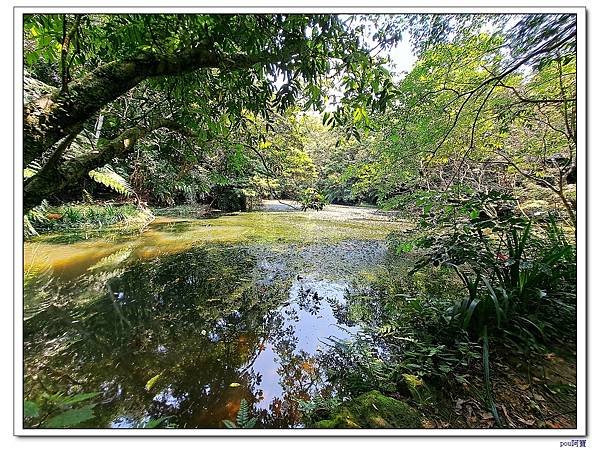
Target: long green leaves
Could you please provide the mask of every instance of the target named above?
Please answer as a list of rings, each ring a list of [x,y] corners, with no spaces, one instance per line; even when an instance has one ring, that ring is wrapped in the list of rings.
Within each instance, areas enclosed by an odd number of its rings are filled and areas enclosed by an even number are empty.
[[[496,422],[500,426],[502,425],[498,413],[493,397],[491,382],[490,371],[489,345],[489,341],[487,329],[487,326],[484,326],[482,334],[483,342],[483,354],[484,380],[486,396],[489,406]]]
[[[95,405],[88,405],[83,407],[74,409],[70,409],[59,414],[51,418],[43,424],[44,428],[66,428],[74,426],[86,421],[94,417],[94,413],[93,409]]]
[[[24,400],[24,418],[42,428],[68,428],[77,426],[95,417],[94,409],[96,404],[89,401],[99,396],[101,392],[89,392],[70,395],[65,395],[61,393],[51,394],[43,394],[38,400]]]

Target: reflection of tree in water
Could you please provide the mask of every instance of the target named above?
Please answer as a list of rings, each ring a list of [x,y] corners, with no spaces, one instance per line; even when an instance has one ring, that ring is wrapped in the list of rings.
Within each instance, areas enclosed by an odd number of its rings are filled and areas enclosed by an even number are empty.
[[[301,286],[298,293],[297,299],[297,303],[300,309],[304,310],[312,315],[316,315],[320,312],[322,297],[319,296],[318,292],[314,291],[310,288],[305,288]]]
[[[256,260],[249,250],[238,247],[221,249],[204,248],[126,266],[123,261],[116,267],[106,263],[70,283],[56,281],[47,288],[37,308],[24,324],[25,346],[25,396],[34,397],[41,392],[66,392],[74,387],[82,391],[103,391],[102,403],[94,409],[98,417],[85,425],[99,427],[115,423],[131,426],[143,418],[172,416],[171,422],[180,427],[221,427],[223,419],[234,420],[243,397],[251,403],[262,427],[284,427],[297,425],[299,421],[297,402],[318,396],[329,397],[335,392],[330,383],[332,362],[341,363],[332,356],[333,349],[324,345],[318,350],[302,348],[297,326],[301,313],[317,319],[330,305],[335,322],[352,327],[356,322],[356,306],[346,291],[344,299],[326,298],[310,286],[299,287],[296,298],[290,299],[289,283],[258,284],[249,276],[256,268]],[[269,345],[279,362],[275,373],[282,393],[268,398],[266,409],[258,409],[258,402],[265,397],[265,375],[252,365]],[[149,389],[147,383],[155,378]]]
[[[109,403],[96,408],[99,417],[94,426],[105,426],[119,414],[131,415],[137,418],[150,414],[155,417],[175,414],[178,426],[221,426],[221,418],[234,418],[242,397],[252,398],[258,380],[252,372],[241,370],[255,354],[266,331],[263,319],[267,311],[280,302],[279,290],[255,287],[246,276],[254,261],[246,251],[239,249],[217,252],[206,248],[182,255],[171,256],[132,266],[118,277],[107,281],[102,290],[95,290],[100,273],[91,273],[69,284],[56,286],[64,303],[50,306],[38,312],[25,323],[26,367],[26,393],[34,397],[38,391],[64,392],[76,383],[80,389],[91,391],[102,389]],[[147,381],[156,375],[160,375],[151,390],[145,388]],[[84,304],[78,302],[84,297],[89,298]]]
[[[302,400],[306,401],[316,397],[328,398],[334,394],[334,388],[328,381],[326,374],[326,367],[322,363],[325,351],[318,349],[313,354],[299,347],[299,340],[295,323],[300,321],[299,314],[300,310],[315,317],[321,312],[323,301],[334,302],[334,299],[320,297],[316,290],[301,286],[296,297],[291,304],[285,305],[268,316],[266,321],[269,325],[270,332],[268,338],[271,345],[278,358],[278,364],[277,373],[282,394],[272,398],[267,408],[258,412],[263,426],[268,427],[294,426],[300,424],[301,418],[298,406],[298,401]]]

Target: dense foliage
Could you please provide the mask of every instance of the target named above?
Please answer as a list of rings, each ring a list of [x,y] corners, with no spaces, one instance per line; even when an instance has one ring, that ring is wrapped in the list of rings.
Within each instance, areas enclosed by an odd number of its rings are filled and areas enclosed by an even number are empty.
[[[389,236],[389,247],[396,257],[407,257],[413,264],[372,283],[354,304],[353,318],[369,324],[371,335],[363,340],[333,342],[336,352],[328,353],[329,377],[340,381],[340,394],[355,398],[372,390],[408,396],[417,404],[429,404],[449,386],[464,384],[466,374],[478,370],[482,375],[482,397],[497,424],[503,424],[495,403],[491,377],[495,346],[529,355],[576,338],[570,331],[575,321],[576,251],[574,241],[577,218],[577,56],[575,15],[563,14],[486,15],[462,14],[335,15],[329,14],[31,14],[24,19],[25,96],[24,103],[24,218],[27,238],[46,231],[99,228],[127,222],[142,229],[152,217],[148,206],[233,211],[254,209],[264,199],[294,200],[292,208],[320,211],[328,204],[369,205],[396,211],[413,222],[416,228]],[[28,420],[40,426],[71,425],[93,417],[93,403],[73,410],[72,405],[95,397],[42,394],[27,405]],[[301,399],[298,407],[316,424],[321,410],[340,408],[340,398]],[[408,40],[417,62],[405,73],[395,67],[399,42]],[[252,428],[258,423],[245,399],[234,421],[225,421],[226,427]]]
[[[574,222],[574,195],[572,186],[576,177],[575,54],[573,15],[530,15],[508,21],[506,16],[448,15],[344,16],[326,15],[26,15],[24,27],[26,73],[25,138],[25,209],[30,209],[45,199],[59,199],[87,182],[88,173],[111,164],[144,200],[164,204],[207,202],[232,190],[238,195],[298,198],[308,188],[315,188],[332,202],[378,202],[388,207],[399,207],[410,191],[445,188],[458,183],[477,188],[494,184],[511,190],[530,182],[552,192]],[[418,62],[404,78],[393,73],[393,48],[403,34],[411,36]],[[455,30],[452,41],[443,30]]]

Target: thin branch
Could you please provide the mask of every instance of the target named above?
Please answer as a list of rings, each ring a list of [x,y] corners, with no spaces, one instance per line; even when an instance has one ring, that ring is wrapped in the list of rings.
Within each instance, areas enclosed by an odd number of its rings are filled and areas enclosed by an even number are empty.
[[[69,73],[69,65],[67,58],[71,42],[79,27],[81,21],[82,15],[79,14],[75,16],[75,21],[67,33],[67,21],[66,14],[63,14],[63,37],[61,45],[61,94],[68,93]]]

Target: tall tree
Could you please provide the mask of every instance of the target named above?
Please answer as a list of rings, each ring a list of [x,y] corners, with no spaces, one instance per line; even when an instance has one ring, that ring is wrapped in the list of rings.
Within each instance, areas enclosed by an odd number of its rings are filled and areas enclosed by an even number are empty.
[[[362,38],[362,28],[350,24],[351,20],[332,15],[147,15],[130,14],[70,16],[31,15],[25,18],[26,63],[32,74],[45,73],[47,82],[56,81],[59,86],[29,100],[24,104],[24,164],[42,159],[42,164],[58,162],[65,141],[78,134],[103,109],[139,85],[150,86],[168,100],[171,110],[170,119],[189,119],[184,125],[196,129],[198,136],[215,131],[214,121],[225,114],[231,127],[242,124],[246,112],[269,119],[273,111],[283,111],[301,98],[307,108],[324,109],[333,77],[345,83],[345,95],[335,116],[339,124],[346,123],[343,112],[365,104],[375,97],[385,95],[389,73],[376,64],[368,46]],[[374,79],[378,81],[377,85],[367,82]]]

